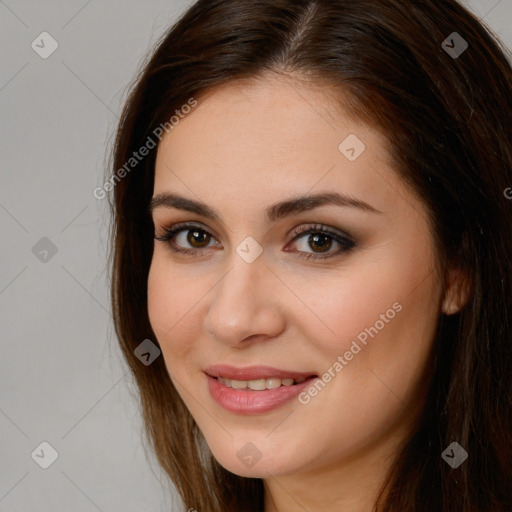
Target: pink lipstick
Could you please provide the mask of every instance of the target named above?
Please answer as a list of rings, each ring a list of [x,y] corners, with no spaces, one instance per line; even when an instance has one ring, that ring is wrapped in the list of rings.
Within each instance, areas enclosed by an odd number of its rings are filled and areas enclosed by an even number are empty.
[[[204,372],[207,379],[209,391],[213,399],[225,409],[233,413],[246,414],[261,414],[275,409],[293,399],[312,383],[318,376],[313,372],[303,372],[284,370],[266,366],[254,366],[239,368],[227,365],[215,365],[207,368]]]

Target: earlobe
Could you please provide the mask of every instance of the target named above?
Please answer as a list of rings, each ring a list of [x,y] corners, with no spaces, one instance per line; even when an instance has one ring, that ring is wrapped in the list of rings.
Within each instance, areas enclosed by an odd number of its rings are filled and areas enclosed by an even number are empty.
[[[466,273],[465,273],[459,269],[452,269],[448,271],[447,283],[448,283],[442,305],[442,310],[445,315],[451,315],[460,312],[468,302],[470,293],[470,280]]]
[[[452,315],[459,312],[462,308],[460,304],[456,301],[452,300],[448,300],[449,299],[447,297],[443,303],[443,313],[446,315]]]

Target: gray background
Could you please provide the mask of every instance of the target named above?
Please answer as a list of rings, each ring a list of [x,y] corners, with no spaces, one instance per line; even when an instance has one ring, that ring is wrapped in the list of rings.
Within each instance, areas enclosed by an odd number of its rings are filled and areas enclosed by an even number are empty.
[[[105,279],[108,217],[108,202],[94,198],[93,189],[103,184],[107,153],[127,88],[142,58],[165,30],[192,1],[162,0],[128,1],[72,0],[0,0],[0,177],[0,238],[1,250],[0,285],[0,512],[22,512],[166,511],[177,510],[177,502],[150,452],[146,454],[132,383],[113,336],[108,292]],[[476,0],[465,3],[512,48],[512,0]],[[60,455],[48,469],[42,469],[30,456],[43,440],[49,443]],[[50,33],[60,46],[51,56],[43,60],[30,45],[44,31]],[[50,452],[38,448],[39,460],[48,459]],[[58,252],[43,252],[50,245],[43,237],[49,239]]]

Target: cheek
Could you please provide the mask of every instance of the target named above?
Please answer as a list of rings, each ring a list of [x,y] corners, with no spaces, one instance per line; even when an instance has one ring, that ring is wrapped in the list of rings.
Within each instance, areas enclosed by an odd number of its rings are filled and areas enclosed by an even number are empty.
[[[310,301],[335,334],[324,336],[312,325],[304,326],[308,338],[325,357],[322,378],[327,382],[325,386],[304,395],[300,407],[302,428],[305,433],[315,431],[318,441],[309,447],[301,456],[314,460],[316,451],[324,453],[326,460],[333,461],[363,447],[396,426],[403,413],[414,413],[421,404],[421,392],[437,325],[438,297],[433,277],[422,281],[419,273],[414,286],[405,286],[396,279],[367,280],[365,287],[357,280],[346,281],[347,286],[342,289],[332,286],[313,296]],[[328,409],[330,421],[318,425],[318,418],[324,417]]]
[[[176,267],[165,263],[164,258],[156,254],[151,265],[148,278],[148,314],[153,331],[161,345],[164,357],[172,348],[173,356],[178,357],[194,345],[189,342],[190,338],[196,334],[201,325],[194,317],[199,301],[205,292],[200,280],[194,279],[176,271]]]
[[[295,301],[295,318],[305,332],[309,333],[308,338],[329,346],[337,353],[360,334],[375,326],[379,332],[392,330],[407,321],[416,333],[424,327],[432,327],[432,321],[438,313],[440,295],[436,290],[430,265],[425,261],[401,262],[397,259],[385,258],[378,266],[371,264],[355,265],[342,272],[334,272],[327,276],[319,277],[312,273],[310,278],[302,276],[287,276],[286,280],[300,301]],[[364,333],[361,337],[364,342]]]
[[[323,371],[335,374],[333,389],[337,388],[340,395],[363,398],[376,406],[383,397],[381,391],[388,386],[398,396],[406,400],[411,397],[422,378],[433,342],[440,312],[441,293],[433,269],[429,250],[419,247],[416,255],[404,261],[400,256],[400,251],[391,252],[376,265],[373,261],[360,262],[329,279],[296,279],[291,285],[308,306],[297,313],[295,320],[310,343],[314,344],[324,365]]]
[[[171,274],[164,271],[163,265],[159,263],[158,258],[154,255],[150,268],[148,278],[148,312],[152,328],[159,340],[170,327],[172,320],[177,314],[176,306],[181,303],[176,301],[178,294],[178,290]]]

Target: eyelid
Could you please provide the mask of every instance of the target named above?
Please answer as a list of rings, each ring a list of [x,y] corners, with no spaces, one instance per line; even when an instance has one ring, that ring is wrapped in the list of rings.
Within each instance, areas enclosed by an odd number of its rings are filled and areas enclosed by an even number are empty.
[[[285,249],[286,252],[297,252],[299,257],[302,259],[310,260],[326,260],[340,256],[354,248],[356,244],[353,238],[346,232],[337,228],[332,228],[322,224],[315,223],[311,225],[302,225],[293,229],[294,236],[290,242],[294,242],[308,234],[313,234],[318,233],[326,235],[331,238],[337,244],[342,248],[332,252],[319,253],[300,251],[289,251]]]
[[[292,241],[298,237],[305,234],[309,233],[313,233],[320,232],[344,239],[348,242],[355,243],[353,237],[343,230],[337,228],[333,228],[326,225],[317,223],[314,223],[310,225],[301,225],[298,227],[293,229],[294,237]]]
[[[164,226],[162,229],[163,233],[159,234],[155,232],[154,239],[168,244],[169,248],[176,253],[197,253],[203,249],[212,248],[209,246],[202,248],[184,248],[180,246],[173,246],[172,239],[182,232],[190,231],[194,229],[205,232],[209,235],[222,247],[222,244],[217,240],[217,236],[210,229],[205,227],[202,223],[199,222],[189,221],[175,223],[168,227]]]
[[[158,236],[155,232],[155,239],[163,238],[167,236],[170,232],[174,232],[176,234],[181,231],[185,231],[190,230],[195,228],[199,230],[207,233],[217,239],[218,238],[214,230],[208,228],[203,224],[199,222],[193,221],[186,221],[173,224],[169,226],[163,226],[159,229],[164,232]]]

